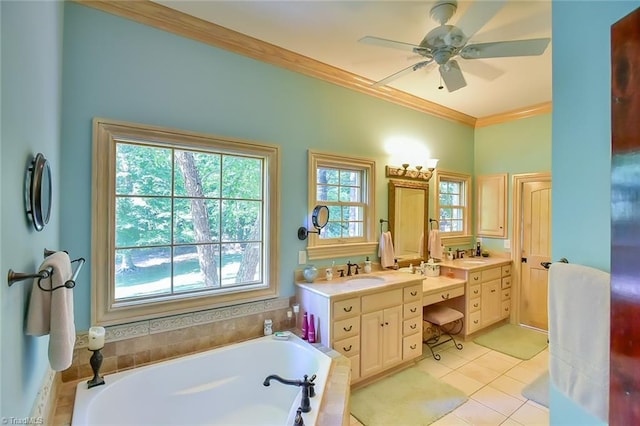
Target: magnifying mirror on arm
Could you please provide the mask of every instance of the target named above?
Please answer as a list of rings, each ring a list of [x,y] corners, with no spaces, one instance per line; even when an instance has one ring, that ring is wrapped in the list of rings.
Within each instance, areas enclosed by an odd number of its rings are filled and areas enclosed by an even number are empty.
[[[309,233],[316,233],[320,235],[321,229],[325,227],[328,222],[329,218],[329,210],[327,206],[323,205],[317,205],[314,209],[312,215],[312,223],[315,229],[316,230],[309,230],[305,227],[300,227],[298,230],[298,238],[301,240],[305,240],[308,236]]]

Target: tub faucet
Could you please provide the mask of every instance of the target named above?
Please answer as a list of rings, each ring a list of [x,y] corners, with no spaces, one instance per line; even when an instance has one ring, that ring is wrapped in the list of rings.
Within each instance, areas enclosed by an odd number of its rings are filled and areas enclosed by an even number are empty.
[[[270,375],[266,377],[263,383],[264,386],[270,386],[270,381],[275,380],[286,385],[302,387],[302,394],[300,410],[305,413],[311,411],[310,398],[315,396],[315,391],[314,389],[315,383],[313,383],[316,377],[315,373],[309,381],[307,374],[305,375],[303,380],[292,380],[284,379],[277,375]]]

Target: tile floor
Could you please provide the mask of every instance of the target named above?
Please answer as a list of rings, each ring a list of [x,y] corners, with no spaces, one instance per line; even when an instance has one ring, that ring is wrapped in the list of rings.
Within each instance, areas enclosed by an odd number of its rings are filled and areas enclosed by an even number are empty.
[[[504,425],[508,426],[529,425],[549,425],[549,410],[545,407],[525,398],[521,394],[522,389],[548,368],[548,349],[525,361],[497,352],[476,344],[472,341],[463,342],[464,348],[460,350],[444,345],[439,351],[441,355],[441,361],[434,360],[428,347],[423,347],[424,359],[418,363],[419,368],[461,390],[469,396],[469,400],[452,412],[434,422],[434,426],[459,425]],[[352,415],[350,426],[362,425]]]

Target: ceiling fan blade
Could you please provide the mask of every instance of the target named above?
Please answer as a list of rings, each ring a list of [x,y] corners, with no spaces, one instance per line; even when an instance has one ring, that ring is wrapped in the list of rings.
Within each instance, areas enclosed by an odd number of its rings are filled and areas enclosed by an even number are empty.
[[[525,56],[532,56],[541,55],[546,50],[551,38],[538,38],[540,39],[516,40],[512,41],[492,42],[468,45],[460,51],[460,56],[466,59]]]
[[[366,36],[358,40],[361,43],[391,48],[398,49],[420,54],[420,52],[428,53],[430,49],[413,44],[390,40],[372,36]]]
[[[507,0],[485,1],[475,0],[462,17],[457,21],[456,26],[461,29],[468,40],[490,20],[505,4]]]
[[[496,67],[483,60],[474,60],[468,61],[464,60],[462,63],[466,74],[470,74],[483,79],[487,81],[493,81],[504,74],[504,70]]]
[[[439,70],[448,91],[452,92],[466,86],[467,84],[462,73],[457,61],[451,60],[446,63],[439,66]]]
[[[422,68],[429,64],[433,62],[433,60],[426,60],[428,61],[423,61],[410,66],[387,77],[373,84],[373,87],[377,87],[385,85],[398,78]]]

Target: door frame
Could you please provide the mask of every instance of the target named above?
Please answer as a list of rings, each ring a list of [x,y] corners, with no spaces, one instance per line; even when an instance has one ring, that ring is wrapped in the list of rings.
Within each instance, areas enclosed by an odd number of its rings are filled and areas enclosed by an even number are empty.
[[[513,195],[512,200],[512,245],[511,256],[514,273],[511,274],[512,283],[511,312],[509,322],[513,324],[520,324],[520,315],[521,275],[522,269],[521,265],[522,253],[522,220],[523,208],[522,204],[523,188],[523,183],[538,182],[552,182],[551,172],[541,172],[539,173],[532,173],[516,174],[512,175],[512,191]]]

